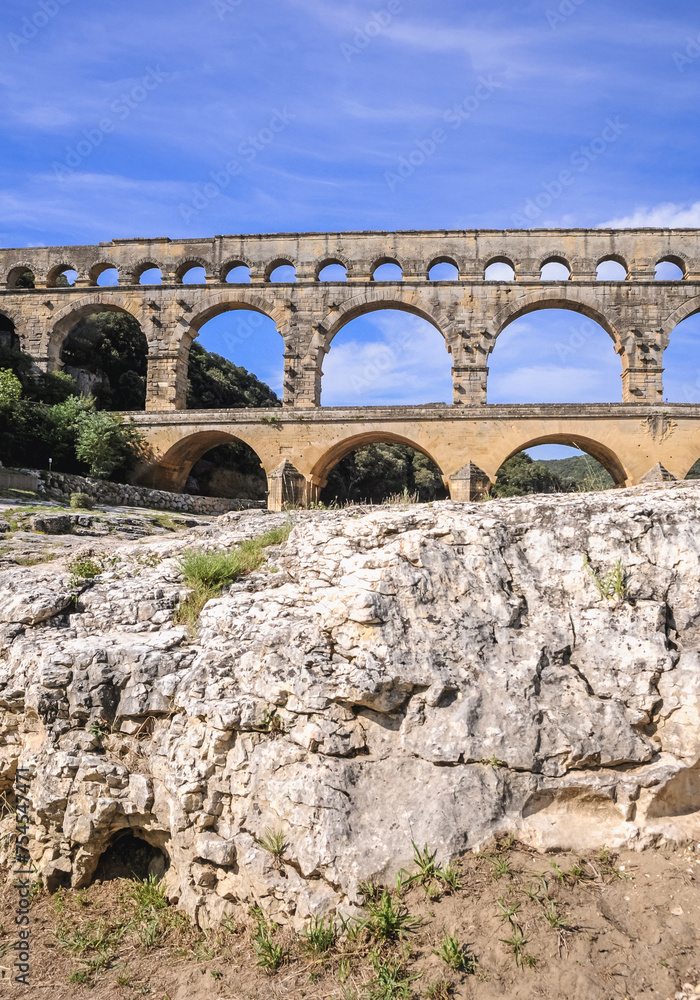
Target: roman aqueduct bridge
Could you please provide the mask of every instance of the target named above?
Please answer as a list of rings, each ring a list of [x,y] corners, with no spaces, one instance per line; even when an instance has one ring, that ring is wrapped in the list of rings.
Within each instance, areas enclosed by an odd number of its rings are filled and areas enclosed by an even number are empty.
[[[230,440],[242,440],[256,451],[270,481],[270,505],[317,496],[332,466],[355,447],[375,441],[399,441],[423,451],[438,464],[454,498],[467,499],[479,492],[506,458],[528,446],[550,442],[576,445],[600,460],[620,486],[656,476],[683,478],[700,455],[700,405],[663,402],[663,354],[676,325],[700,309],[700,230],[568,230],[315,233],[216,237],[204,239],[128,239],[91,246],[0,249],[0,324],[18,334],[22,347],[42,370],[60,369],[61,344],[78,320],[97,311],[122,310],[136,317],[148,341],[147,411],[132,414],[150,441],[151,461],[139,474],[142,482],[165,489],[181,490],[193,464],[210,448]],[[598,322],[611,337],[621,365],[621,402],[612,404],[488,405],[487,399],[488,358],[500,333],[518,317],[547,307],[572,310]],[[439,330],[452,357],[453,405],[330,408],[320,407],[323,362],[337,332],[353,318],[381,308],[396,308],[424,318]],[[252,309],[274,320],[284,358],[284,408],[190,411],[185,409],[189,347],[203,325],[219,313],[234,309]],[[608,260],[623,265],[625,280],[597,281],[597,267]],[[655,281],[655,266],[664,260],[676,264],[683,277],[673,281]],[[569,280],[542,281],[541,268],[552,261],[566,266]],[[374,271],[385,262],[400,266],[403,280],[375,281]],[[486,280],[485,271],[496,262],[513,268],[513,281]],[[431,269],[442,262],[456,267],[455,280],[430,280]],[[324,281],[318,276],[330,263],[344,266],[348,280]],[[278,282],[270,278],[282,264],[295,267],[296,281]],[[193,266],[205,269],[205,284],[183,284],[183,277]],[[231,284],[226,278],[235,267],[249,268],[250,282]],[[162,284],[141,285],[141,276],[153,267],[161,270]],[[119,285],[99,286],[100,275],[111,268],[118,272]],[[78,274],[73,286],[58,287],[59,276],[70,269]],[[32,273],[34,288],[21,287],[26,272]]]

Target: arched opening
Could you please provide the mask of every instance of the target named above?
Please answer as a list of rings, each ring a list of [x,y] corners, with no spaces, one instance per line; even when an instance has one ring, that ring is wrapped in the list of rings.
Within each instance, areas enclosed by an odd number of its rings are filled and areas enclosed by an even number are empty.
[[[626,263],[617,258],[606,258],[599,262],[596,269],[596,279],[600,281],[623,281],[628,279],[628,269]]]
[[[568,262],[561,258],[553,258],[543,263],[540,273],[540,280],[545,281],[566,281],[570,280],[571,272]]]
[[[318,277],[319,281],[332,282],[347,281],[347,270],[344,264],[334,261],[324,265],[319,272]]]
[[[6,349],[14,352],[21,350],[21,342],[19,337],[16,332],[15,323],[6,315],[0,312],[0,349]],[[8,367],[0,356],[0,368],[4,367]]]
[[[199,327],[197,339],[192,343],[189,351],[187,407],[191,409],[222,409],[279,406],[283,387],[284,361],[284,342],[271,318],[260,312],[227,304],[221,311]]]
[[[431,263],[428,273],[429,280],[434,281],[455,281],[459,280],[459,271],[457,266],[453,259],[446,258],[439,259]]]
[[[391,437],[385,438],[370,435],[340,445],[324,459],[322,479],[326,477],[326,484],[320,491],[320,501],[327,504],[362,503],[414,503],[445,499],[449,495],[439,468],[429,455],[403,440]]]
[[[290,261],[280,261],[274,263],[271,267],[269,274],[268,281],[275,283],[287,283],[296,282],[296,268]]]
[[[186,266],[185,270],[179,275],[179,279],[182,284],[206,284],[206,272],[203,266],[195,264],[196,265]]]
[[[100,273],[96,281],[96,285],[103,287],[119,286],[119,275],[116,268],[107,268]]]
[[[675,281],[684,279],[685,275],[685,265],[683,261],[678,258],[670,257],[660,260],[655,266],[655,280],[670,281]]]
[[[522,314],[505,328],[498,336],[489,361],[488,397],[489,403],[561,403],[616,402],[621,400],[621,362],[609,333],[593,320],[571,310],[541,307],[537,310]]]
[[[491,492],[495,496],[505,497],[541,493],[583,492],[607,490],[625,484],[625,472],[617,458],[610,450],[599,444],[579,436],[552,435],[547,437],[536,439],[510,455],[499,467]]]
[[[69,265],[60,265],[51,270],[48,275],[47,284],[48,287],[66,287],[73,286],[77,279],[77,273],[76,269]]]
[[[663,377],[664,391],[664,400],[668,402],[699,404],[700,400],[700,310],[675,326],[670,332],[668,345],[664,352],[663,359],[664,373]]]
[[[515,272],[513,262],[504,258],[493,261],[485,268],[484,279],[488,281],[515,281]]]
[[[60,360],[64,371],[72,376],[81,394],[95,398],[97,408],[107,410],[141,410],[145,409],[148,345],[139,323],[130,313],[122,310],[100,311],[97,306],[95,311],[82,316],[72,327],[63,341],[60,352]]]
[[[394,260],[385,259],[376,263],[372,271],[372,280],[379,282],[387,281],[394,282],[403,280],[403,274],[401,266]]]
[[[10,288],[25,289],[31,289],[35,288],[35,275],[30,269],[23,265],[20,265],[10,271],[7,278],[7,285]]]
[[[148,476],[149,485],[161,489],[211,496],[220,496],[240,499],[265,500],[267,493],[267,478],[258,454],[244,441],[225,431],[202,431],[188,436],[173,446]]]
[[[331,348],[323,363],[322,404],[328,406],[393,405],[410,405],[450,402],[452,397],[451,363],[443,336],[435,326],[424,317],[390,306],[377,308],[346,323],[333,339]]]
[[[169,858],[164,850],[148,842],[130,829],[117,832],[100,857],[93,875],[93,882],[106,882],[126,879],[142,881],[150,877],[162,878],[169,866]]]
[[[226,283],[237,284],[251,283],[251,273],[248,265],[237,262],[232,263],[234,264],[225,265],[224,269],[222,273],[223,279]]]
[[[150,265],[138,275],[138,284],[143,285],[157,285],[162,284],[162,272],[160,268],[154,265]]]

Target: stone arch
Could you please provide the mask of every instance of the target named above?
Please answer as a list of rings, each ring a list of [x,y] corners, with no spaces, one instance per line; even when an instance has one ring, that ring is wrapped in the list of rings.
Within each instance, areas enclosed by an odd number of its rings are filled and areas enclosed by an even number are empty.
[[[206,304],[193,314],[189,320],[190,341],[194,338],[205,323],[224,312],[235,310],[250,310],[258,312],[273,320],[281,336],[284,337],[284,328],[289,316],[286,310],[275,304],[256,290],[245,288],[236,288],[232,286],[216,292],[199,301]]]
[[[209,429],[194,432],[183,437],[169,448],[162,457],[153,464],[143,478],[146,484],[152,488],[175,492],[182,492],[192,468],[200,458],[213,448],[221,444],[244,443],[253,450],[264,468],[259,449],[244,437],[227,430]],[[273,470],[265,469],[266,473]]]
[[[610,261],[621,265],[629,276],[629,266],[627,261],[621,254],[615,253],[605,253],[595,259],[594,266],[595,271],[603,263]]]
[[[159,269],[162,275],[164,272],[164,265],[155,258],[150,257],[141,259],[133,265],[128,275],[127,283],[136,285],[139,284],[141,275],[146,271],[152,269]]]
[[[557,251],[544,255],[539,261],[537,268],[538,272],[541,274],[542,269],[548,264],[556,263],[566,267],[569,273],[569,278],[573,277],[573,268],[570,260],[564,252],[560,251]]]
[[[529,448],[545,444],[557,444],[577,448],[588,454],[602,465],[610,475],[618,488],[626,486],[630,478],[625,468],[615,452],[609,447],[596,440],[577,433],[565,432],[552,432],[538,435],[524,440],[515,447],[507,447],[503,450],[503,454],[499,456],[498,449],[494,441],[494,462],[498,463],[495,467],[494,474],[507,459]]]
[[[75,271],[79,274],[79,268],[74,264],[68,262],[55,265],[50,269],[47,275],[47,287],[56,287],[56,283],[60,275],[69,270]]]
[[[223,263],[218,271],[218,281],[225,283],[229,272],[239,266],[247,267],[252,275],[254,265],[251,260],[242,256],[237,256],[230,258]]]
[[[663,327],[667,335],[670,335],[675,327],[681,322],[700,311],[700,295],[690,298],[672,312],[665,320]]]
[[[407,312],[420,317],[433,325],[443,336],[449,349],[452,336],[456,334],[451,321],[442,312],[437,313],[425,307],[423,298],[412,289],[396,287],[383,288],[379,283],[376,288],[370,288],[348,299],[338,308],[328,313],[318,327],[318,333],[324,338],[327,349],[339,331],[351,321],[365,314],[382,309],[393,309]]]
[[[8,288],[14,288],[18,279],[24,274],[30,272],[33,276],[36,283],[38,276],[35,266],[29,263],[19,262],[12,266],[6,276],[6,284]],[[20,289],[24,291],[29,289]]]
[[[53,317],[53,326],[47,338],[46,347],[46,355],[48,359],[48,371],[60,369],[61,365],[60,358],[62,345],[69,332],[80,320],[93,313],[102,312],[122,312],[130,314],[139,324],[143,329],[142,317],[137,310],[130,308],[122,300],[116,303],[107,295],[103,299],[93,294],[89,298],[71,302]]]
[[[370,280],[374,281],[374,274],[379,267],[385,264],[392,264],[400,268],[403,275],[404,268],[403,264],[399,261],[397,257],[389,255],[382,255],[374,260],[371,264],[369,270],[370,276]]]
[[[441,254],[434,257],[430,260],[425,271],[425,277],[429,279],[431,269],[440,264],[449,264],[453,266],[457,269],[458,275],[462,274],[462,269],[457,261],[453,256]]]
[[[17,319],[7,307],[7,304],[3,302],[0,312],[0,346],[5,346],[14,349],[26,350],[28,345],[23,344],[21,335],[17,327]]]
[[[519,263],[514,257],[504,253],[500,253],[489,256],[481,262],[483,273],[494,264],[504,264],[511,267],[516,274]]]
[[[297,262],[290,256],[280,256],[275,258],[266,265],[264,272],[264,280],[267,282],[271,282],[271,276],[277,268],[284,266],[290,266],[297,270],[298,266]]]
[[[674,264],[681,270],[684,281],[687,277],[689,272],[690,260],[684,253],[675,250],[658,256],[653,265],[654,270],[660,264],[666,262]]]
[[[101,274],[108,270],[117,270],[119,279],[121,279],[121,274],[115,262],[113,261],[103,259],[92,264],[88,273],[90,284],[96,286],[99,278]]]
[[[577,312],[594,321],[604,329],[614,342],[617,353],[623,354],[624,349],[620,332],[607,318],[597,303],[592,303],[581,297],[576,297],[581,293],[572,286],[567,286],[566,295],[555,289],[530,292],[516,302],[508,301],[506,306],[494,314],[494,336],[490,345],[489,354],[493,349],[498,335],[515,320],[530,313],[546,309],[559,309]]]
[[[315,266],[314,273],[314,279],[318,281],[321,272],[327,267],[333,265],[339,265],[345,267],[346,274],[350,274],[351,264],[349,259],[346,255],[336,252],[332,254],[324,257],[320,259]]]
[[[394,432],[375,430],[352,434],[329,447],[316,462],[311,471],[312,483],[321,490],[326,483],[327,478],[333,467],[351,452],[370,444],[381,443],[387,443],[400,444],[411,448],[425,455],[439,468],[444,477],[444,473],[440,464],[432,453],[414,440]]]
[[[174,272],[176,283],[182,284],[184,276],[189,270],[196,267],[201,267],[209,274],[210,262],[201,257],[192,256],[184,259],[178,264]]]

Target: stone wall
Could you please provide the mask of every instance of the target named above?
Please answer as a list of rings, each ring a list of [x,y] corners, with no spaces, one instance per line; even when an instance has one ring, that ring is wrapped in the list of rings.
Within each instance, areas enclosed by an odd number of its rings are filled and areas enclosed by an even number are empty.
[[[263,508],[267,505],[263,501],[197,496],[150,489],[133,485],[109,482],[75,475],[37,470],[2,470],[0,472],[0,489],[14,489],[33,490],[46,497],[69,501],[71,493],[82,492],[94,498],[96,502],[109,505],[128,506],[175,511],[185,513],[219,515],[227,512]]]

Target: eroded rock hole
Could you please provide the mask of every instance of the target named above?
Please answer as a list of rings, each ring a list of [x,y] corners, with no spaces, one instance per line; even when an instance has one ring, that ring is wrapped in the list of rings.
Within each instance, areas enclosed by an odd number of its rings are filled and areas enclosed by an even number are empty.
[[[126,831],[116,836],[101,856],[94,874],[93,881],[105,882],[123,878],[143,880],[151,875],[162,877],[169,866],[169,860],[163,850],[150,844],[130,831]]]

